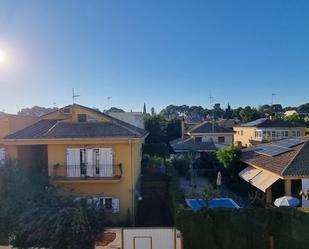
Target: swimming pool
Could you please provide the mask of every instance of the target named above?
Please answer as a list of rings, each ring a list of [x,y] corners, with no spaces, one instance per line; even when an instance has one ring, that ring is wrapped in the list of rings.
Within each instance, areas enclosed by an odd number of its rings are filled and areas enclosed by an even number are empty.
[[[209,201],[208,202],[208,207],[211,208],[240,208],[232,199],[228,198],[216,198]],[[206,204],[206,200],[200,199],[187,199],[185,200],[188,206],[193,210],[198,210],[207,206]]]

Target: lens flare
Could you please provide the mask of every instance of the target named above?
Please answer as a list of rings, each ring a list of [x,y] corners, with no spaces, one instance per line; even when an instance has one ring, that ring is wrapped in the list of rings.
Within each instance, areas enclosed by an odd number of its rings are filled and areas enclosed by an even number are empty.
[[[0,62],[1,64],[5,62],[6,58],[6,55],[4,51],[0,48]]]

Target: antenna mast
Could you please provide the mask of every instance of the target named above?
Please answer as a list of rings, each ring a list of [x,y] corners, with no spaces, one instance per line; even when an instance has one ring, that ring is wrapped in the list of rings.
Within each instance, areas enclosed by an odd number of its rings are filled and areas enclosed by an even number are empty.
[[[273,106],[274,97],[278,94],[275,93],[272,93],[271,96],[271,106]]]
[[[72,94],[73,106],[75,102],[75,98],[80,97],[80,95],[76,95],[74,91],[74,88],[72,88]]]
[[[110,101],[111,97],[109,95],[107,98],[108,105],[108,109],[110,109]]]
[[[214,134],[214,124],[215,126],[214,117],[214,107],[212,105],[214,101],[214,99],[212,95],[211,94],[210,92],[209,98],[210,104],[210,108],[212,108],[212,131]]]

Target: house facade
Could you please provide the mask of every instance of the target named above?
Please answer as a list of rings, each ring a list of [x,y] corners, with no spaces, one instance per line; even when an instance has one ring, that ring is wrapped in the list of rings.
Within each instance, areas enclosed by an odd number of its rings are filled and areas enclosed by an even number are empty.
[[[12,158],[16,158],[21,164],[30,167],[35,167],[50,177],[52,183],[60,188],[63,194],[69,194],[79,198],[92,199],[102,204],[113,220],[121,221],[129,219],[134,222],[138,203],[141,165],[141,148],[147,133],[146,131],[93,109],[75,104],[65,107],[43,116],[35,123],[7,136],[2,139],[7,155]]]
[[[220,122],[214,122],[204,121],[200,123],[185,122],[185,120],[182,120],[181,125],[182,133],[182,137],[170,142],[171,146],[176,153],[195,151],[201,153],[212,153],[219,149],[223,148],[229,145],[233,144],[233,128],[219,123]]]
[[[133,125],[142,129],[144,129],[144,116],[142,112],[112,112],[108,114],[117,119],[121,120],[125,122]]]
[[[293,138],[300,138],[305,136],[306,132],[306,127],[300,124],[296,124],[283,120],[279,119],[275,119],[271,116],[268,118],[261,118],[254,121],[239,125],[234,127],[234,143],[242,147],[248,147],[266,141],[273,141],[282,139]]]
[[[198,143],[201,142],[208,142],[212,141],[218,149],[233,144],[233,128],[225,126],[215,122],[213,122],[205,121],[201,123],[194,126],[190,128],[186,131],[184,131],[184,135],[193,138],[194,141]]]

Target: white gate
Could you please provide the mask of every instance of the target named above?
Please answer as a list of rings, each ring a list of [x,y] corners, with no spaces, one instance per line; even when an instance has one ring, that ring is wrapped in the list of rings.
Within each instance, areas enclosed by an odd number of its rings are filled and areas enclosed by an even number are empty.
[[[182,249],[181,243],[182,243],[180,230],[179,231],[174,228],[120,228],[116,229],[107,229],[104,233],[102,240],[96,243],[96,249]]]

